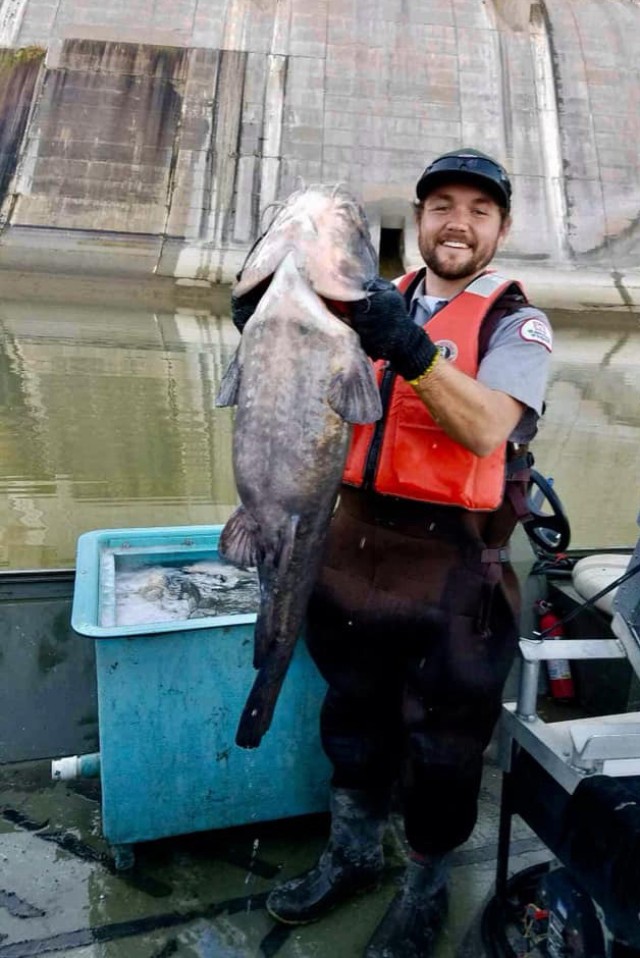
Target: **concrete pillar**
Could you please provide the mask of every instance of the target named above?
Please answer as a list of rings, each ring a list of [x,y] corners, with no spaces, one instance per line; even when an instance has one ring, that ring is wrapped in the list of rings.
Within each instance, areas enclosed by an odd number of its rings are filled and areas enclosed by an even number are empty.
[[[10,47],[15,45],[24,16],[27,4],[27,0],[0,0],[0,47]]]

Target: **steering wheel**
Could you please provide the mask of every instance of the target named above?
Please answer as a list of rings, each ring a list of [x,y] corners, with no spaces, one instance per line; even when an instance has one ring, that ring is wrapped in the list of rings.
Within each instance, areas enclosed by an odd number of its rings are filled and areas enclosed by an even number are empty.
[[[554,554],[564,552],[569,546],[571,534],[569,521],[560,500],[551,483],[536,470],[532,468],[527,499],[530,515],[521,522],[533,545],[545,552]]]

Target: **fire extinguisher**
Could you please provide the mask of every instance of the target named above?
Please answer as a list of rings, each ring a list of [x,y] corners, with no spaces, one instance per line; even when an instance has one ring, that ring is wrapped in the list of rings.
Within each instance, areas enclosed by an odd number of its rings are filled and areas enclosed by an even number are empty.
[[[546,661],[551,695],[556,699],[567,701],[574,699],[575,695],[575,690],[569,661],[565,659],[552,659]],[[565,634],[562,622],[550,603],[544,600],[539,600],[536,604],[536,608],[540,633],[544,633],[544,638],[564,638]]]

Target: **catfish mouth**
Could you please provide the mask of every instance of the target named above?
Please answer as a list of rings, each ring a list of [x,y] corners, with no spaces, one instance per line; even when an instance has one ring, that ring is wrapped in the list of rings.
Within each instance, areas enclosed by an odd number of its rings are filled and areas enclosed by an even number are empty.
[[[292,256],[296,270],[311,290],[326,303],[349,303],[366,298],[366,283],[372,278],[366,270],[361,270],[350,261],[349,257],[329,247],[325,237],[323,244],[311,244],[306,238],[298,244],[287,243],[282,246],[264,250],[261,246],[256,253],[250,252],[236,278],[236,283],[231,296],[239,301],[250,295],[252,300],[259,300],[269,287],[274,277],[285,260]]]
[[[351,326],[350,303],[326,298],[321,296],[322,301],[330,313],[339,319]]]
[[[264,279],[260,280],[256,285],[245,290],[241,293],[239,295],[232,291],[232,298],[239,302],[249,296],[250,296],[258,301],[262,298],[270,286],[275,274],[276,273],[272,273]],[[241,274],[238,278],[238,286],[241,282]]]
[[[350,325],[350,302],[328,298],[321,295],[317,294],[325,306],[332,315]],[[237,296],[232,292],[232,298],[239,302],[249,296],[257,302],[258,304],[269,288],[276,273],[273,273],[261,280],[254,286]],[[365,298],[364,291],[363,292],[363,298]]]

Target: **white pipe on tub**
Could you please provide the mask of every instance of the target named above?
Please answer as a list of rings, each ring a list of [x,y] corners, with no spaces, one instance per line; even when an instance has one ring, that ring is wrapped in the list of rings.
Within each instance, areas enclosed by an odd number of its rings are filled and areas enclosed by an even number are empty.
[[[56,781],[63,781],[70,780],[81,777],[87,778],[100,776],[100,753],[93,753],[85,755],[64,757],[60,759],[52,761],[51,765],[52,779]]]

